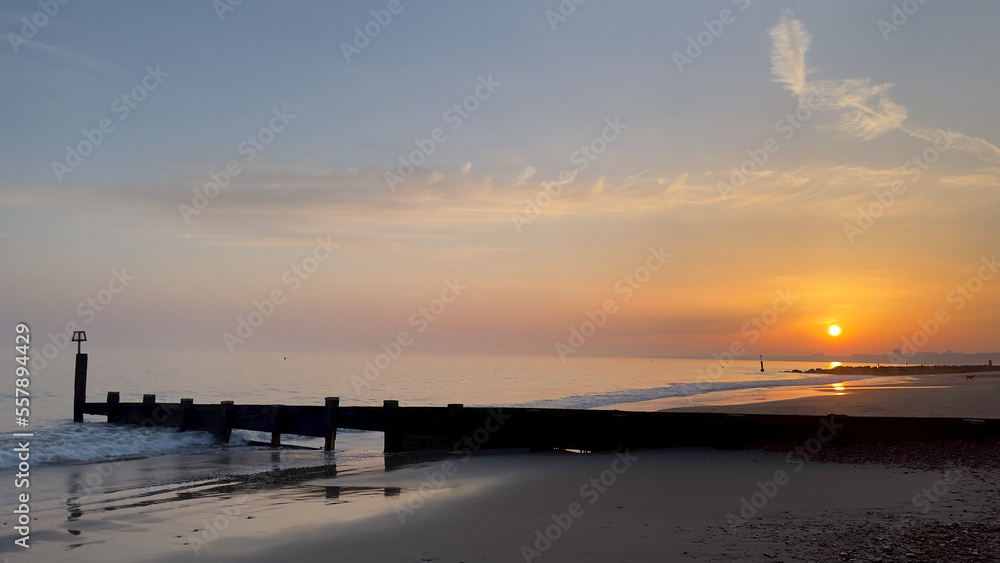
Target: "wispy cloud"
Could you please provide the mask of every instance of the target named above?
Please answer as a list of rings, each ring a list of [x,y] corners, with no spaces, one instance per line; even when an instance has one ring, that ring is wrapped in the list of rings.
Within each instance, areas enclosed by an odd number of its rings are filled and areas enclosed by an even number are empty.
[[[0,204],[28,208],[51,208],[100,209],[102,213],[130,213],[141,208],[147,220],[140,226],[129,224],[123,229],[191,239],[210,244],[272,244],[280,238],[295,238],[317,231],[329,232],[335,227],[342,239],[365,233],[368,238],[377,233],[388,239],[399,238],[404,231],[410,241],[453,236],[456,240],[475,230],[505,233],[510,229],[510,214],[524,210],[525,200],[533,198],[551,182],[538,179],[535,167],[501,171],[494,176],[466,172],[425,169],[411,176],[407,191],[391,194],[372,188],[381,182],[381,170],[360,168],[334,169],[313,161],[280,162],[264,159],[216,197],[189,225],[183,222],[177,205],[192,205],[193,190],[202,188],[207,178],[202,167],[184,165],[177,169],[162,169],[148,176],[133,177],[116,184],[105,182],[67,192],[56,186],[0,184]],[[680,207],[709,204],[705,196],[716,193],[711,185],[689,185],[687,173],[667,178],[644,172],[621,179],[577,179],[562,186],[562,196],[546,211],[552,228],[559,228],[558,217],[589,217],[602,218],[669,212]]]
[[[32,40],[27,45],[38,49],[46,54],[54,60],[65,64],[86,70],[104,72],[117,72],[121,70],[118,66],[102,59],[98,58],[79,52],[36,40]]]
[[[40,41],[35,38],[25,44],[25,49],[19,54],[15,55],[4,53],[5,58],[28,69],[41,70],[49,74],[60,75],[68,72],[79,71],[111,73],[116,73],[122,70],[119,66],[105,60],[73,50]]]
[[[893,84],[874,84],[867,78],[809,81],[808,77],[812,72],[805,60],[811,38],[804,25],[794,17],[790,10],[784,9],[776,27],[770,29],[772,69],[775,79],[797,96],[801,104],[806,98],[812,108],[839,112],[838,117],[832,127],[861,140],[871,140],[890,132],[897,130],[932,143],[941,137],[937,129],[909,122],[906,108],[892,100],[887,93]],[[992,164],[1000,164],[1000,148],[982,139],[951,131],[951,146]]]
[[[776,81],[784,83],[794,94],[801,95],[804,91],[808,72],[805,60],[805,55],[811,42],[811,37],[800,22],[794,19],[790,10],[784,9],[778,24],[768,32],[772,41],[771,57],[772,61],[772,71],[776,77]]]
[[[527,166],[515,182],[514,185],[520,185],[535,175],[538,169],[538,166]]]

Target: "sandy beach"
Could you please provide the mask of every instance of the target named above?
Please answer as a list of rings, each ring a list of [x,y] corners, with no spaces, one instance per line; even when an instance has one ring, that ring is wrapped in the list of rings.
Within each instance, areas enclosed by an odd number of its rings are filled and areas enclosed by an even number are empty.
[[[923,545],[927,533],[942,533],[965,541],[947,544],[948,553],[973,561],[996,561],[996,472],[958,460],[962,473],[876,464],[806,463],[798,474],[782,453],[754,451],[730,452],[680,450],[592,455],[544,455],[477,458],[460,467],[447,492],[430,494],[421,507],[405,491],[400,500],[407,508],[345,525],[303,521],[301,530],[283,537],[280,546],[236,537],[221,539],[203,552],[202,558],[211,561],[237,557],[257,562],[285,558],[310,562],[334,553],[350,561],[733,561],[852,560],[862,552],[894,560],[940,560],[943,547]],[[351,484],[404,484],[424,480],[440,466],[432,464],[371,480],[346,479]],[[945,478],[957,482],[925,515],[911,500],[924,489]],[[744,506],[768,486],[774,493],[753,515]],[[782,485],[773,483],[779,470],[788,474]],[[982,534],[982,541],[968,541],[969,534]],[[979,550],[982,558],[973,557],[972,549]]]
[[[45,523],[52,529],[36,538],[30,560],[65,561],[275,561],[537,561],[996,561],[1000,555],[1000,471],[996,467],[1000,445],[953,442],[828,446],[807,453],[801,444],[776,445],[765,450],[718,451],[705,448],[592,454],[550,453],[442,457],[396,458],[388,469],[338,473],[335,468],[280,468],[296,454],[286,451],[269,454],[277,470],[248,476],[190,483],[188,465],[210,467],[219,460],[191,460],[172,455],[126,462],[117,474],[123,481],[107,498],[85,499],[78,515]],[[816,396],[713,408],[723,411],[817,414],[817,430],[825,413],[878,415],[999,417],[1000,377],[994,374],[969,381],[955,376],[927,376],[881,388],[818,390]],[[176,471],[179,486],[156,491],[130,490],[128,474],[164,470]],[[67,478],[65,468],[50,468],[47,479]],[[83,464],[72,471],[85,473],[91,467]]]

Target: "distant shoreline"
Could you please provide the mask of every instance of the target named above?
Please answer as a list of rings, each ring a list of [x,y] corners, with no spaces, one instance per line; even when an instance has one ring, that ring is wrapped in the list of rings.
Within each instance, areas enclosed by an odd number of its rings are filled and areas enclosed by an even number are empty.
[[[948,374],[975,373],[1000,371],[1000,366],[984,365],[926,365],[904,366],[841,366],[830,368],[814,368],[804,371],[796,369],[785,373],[797,373],[843,375],[863,375],[886,376],[915,375]]]

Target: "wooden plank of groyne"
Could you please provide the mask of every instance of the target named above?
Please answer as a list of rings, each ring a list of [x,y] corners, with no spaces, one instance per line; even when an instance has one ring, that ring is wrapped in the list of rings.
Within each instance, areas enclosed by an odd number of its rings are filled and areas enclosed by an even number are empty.
[[[285,433],[316,437],[325,437],[326,433],[326,425],[324,417],[326,412],[325,406],[287,406],[285,409],[285,414],[283,426]]]
[[[182,398],[180,401],[180,418],[179,431],[183,432],[189,430],[193,423],[193,398]]]
[[[384,415],[384,407],[346,406],[339,407],[339,427],[361,430],[376,431],[383,431]]]
[[[102,416],[107,416],[108,408],[107,403],[101,402],[103,403],[86,403],[84,409],[84,414],[88,414]]]

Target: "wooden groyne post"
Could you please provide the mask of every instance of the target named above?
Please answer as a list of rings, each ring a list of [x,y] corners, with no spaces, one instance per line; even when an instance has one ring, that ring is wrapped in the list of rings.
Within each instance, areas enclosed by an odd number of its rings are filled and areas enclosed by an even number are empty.
[[[120,392],[108,392],[107,397],[107,422],[112,424],[119,423],[121,419],[120,408]]]
[[[221,414],[222,422],[220,430],[220,438],[223,443],[228,443],[230,440],[233,427],[233,412],[235,404],[234,401],[221,401]]]
[[[324,421],[326,426],[324,440],[324,451],[333,451],[335,446],[337,428],[339,411],[339,397],[326,397],[324,408]]]
[[[188,430],[192,423],[194,404],[193,398],[182,398],[180,401],[181,419],[178,427],[181,432]]]
[[[385,400],[383,404],[384,451],[388,453],[403,451],[401,416],[398,400]]]
[[[270,447],[275,448],[280,447],[281,443],[281,424],[283,412],[285,408],[284,405],[271,405],[271,432]]]
[[[153,417],[156,409],[156,398],[155,394],[143,394],[143,411],[142,413],[143,417],[141,426],[157,426],[156,422]]]

